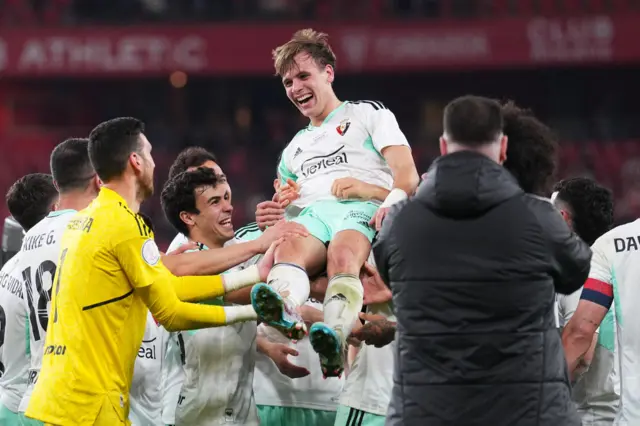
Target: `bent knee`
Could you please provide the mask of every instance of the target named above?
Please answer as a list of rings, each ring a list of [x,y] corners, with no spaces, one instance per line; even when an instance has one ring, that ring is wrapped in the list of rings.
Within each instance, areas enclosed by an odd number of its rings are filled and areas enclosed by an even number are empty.
[[[327,268],[330,276],[336,273],[345,273],[358,274],[363,262],[360,261],[357,251],[355,248],[343,243],[337,244],[330,243],[327,256]]]
[[[306,269],[309,273],[318,272],[317,269],[323,267],[325,263],[326,251],[324,244],[315,238],[310,236],[306,237],[301,237],[297,236],[287,238],[276,248],[275,257],[276,263],[293,263]]]

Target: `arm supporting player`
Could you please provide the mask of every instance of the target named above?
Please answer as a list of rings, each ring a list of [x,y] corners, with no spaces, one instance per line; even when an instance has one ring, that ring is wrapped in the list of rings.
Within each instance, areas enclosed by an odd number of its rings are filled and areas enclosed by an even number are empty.
[[[198,275],[209,275],[218,274],[246,261],[256,255],[264,252],[259,242],[255,240],[231,245],[226,247],[176,255],[168,255],[162,257],[162,261],[169,271],[176,276]]]
[[[177,277],[167,271],[171,278],[170,282],[179,300],[190,302],[202,301],[224,295],[229,292],[243,289],[256,283],[261,281],[259,271],[257,265],[253,265],[243,270],[231,272],[224,275],[202,276],[191,276]]]
[[[153,239],[138,236],[123,241],[116,245],[114,252],[131,285],[146,304],[154,316],[166,329],[171,331],[224,325],[240,321],[256,319],[255,312],[251,306],[224,307],[205,305],[198,305],[182,302],[180,298],[187,300],[204,300],[219,296],[228,291],[232,291],[252,284],[260,280],[257,267],[229,274],[223,278],[219,276],[208,277],[198,276],[176,277],[161,263],[159,251]]]
[[[170,284],[172,276],[168,273],[163,277],[159,277],[153,284],[136,288],[136,292],[142,299],[158,322],[169,331],[189,330],[227,325],[232,323],[258,319],[252,306],[236,306],[226,307],[210,305],[186,303],[179,300]],[[190,277],[186,277],[186,285]]]
[[[387,146],[382,150],[382,154],[391,169],[394,178],[393,189],[386,197],[382,207],[388,207],[406,198],[415,192],[420,180],[412,155],[411,150],[408,146],[400,145],[396,146]]]

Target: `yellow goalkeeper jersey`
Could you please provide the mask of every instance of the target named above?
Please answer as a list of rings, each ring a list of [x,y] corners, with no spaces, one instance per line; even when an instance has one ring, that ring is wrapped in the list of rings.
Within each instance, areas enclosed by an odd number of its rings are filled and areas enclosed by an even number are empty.
[[[128,424],[129,394],[135,360],[144,332],[148,309],[134,290],[151,284],[168,273],[160,260],[160,253],[153,239],[153,234],[140,217],[129,209],[124,199],[110,189],[102,188],[98,197],[84,210],[71,220],[62,238],[60,258],[52,289],[52,298],[41,371],[26,413],[30,417],[55,425],[95,425],[99,412],[102,419],[105,410],[113,415],[114,423]]]

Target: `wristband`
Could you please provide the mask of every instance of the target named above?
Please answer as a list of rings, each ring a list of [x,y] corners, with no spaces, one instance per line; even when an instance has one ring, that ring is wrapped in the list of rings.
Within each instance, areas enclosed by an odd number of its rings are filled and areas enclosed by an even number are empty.
[[[257,265],[252,265],[240,271],[234,271],[223,275],[224,288],[226,292],[237,290],[257,283],[262,281],[260,275],[259,270]]]
[[[408,198],[406,192],[398,188],[393,188],[387,196],[384,201],[380,207],[383,208],[389,207],[395,204]]]

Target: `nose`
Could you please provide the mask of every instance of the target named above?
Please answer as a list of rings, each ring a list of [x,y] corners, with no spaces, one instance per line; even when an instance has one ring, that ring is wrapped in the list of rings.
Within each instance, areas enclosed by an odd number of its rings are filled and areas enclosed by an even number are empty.
[[[230,213],[233,211],[233,207],[230,201],[225,201],[223,208],[224,212],[226,212]]]
[[[301,82],[299,80],[295,79],[294,79],[292,83],[292,91],[294,95],[301,90],[302,90],[303,86]]]

